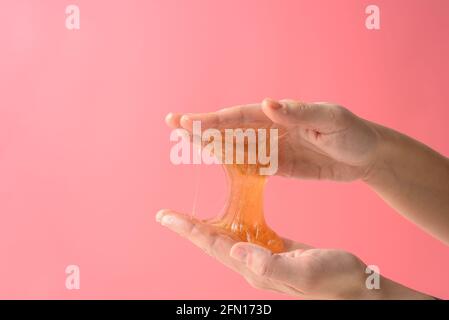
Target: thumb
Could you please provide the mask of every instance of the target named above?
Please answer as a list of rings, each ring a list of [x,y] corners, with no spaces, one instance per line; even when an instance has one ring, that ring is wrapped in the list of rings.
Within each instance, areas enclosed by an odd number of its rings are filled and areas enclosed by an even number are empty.
[[[342,116],[346,109],[336,105],[325,103],[308,103],[289,100],[283,100],[277,101],[269,99],[265,99],[262,103],[262,109],[266,116],[275,123],[286,126],[297,125],[301,125],[306,128],[316,130],[322,132],[329,132],[341,127],[341,121],[344,120]]]
[[[246,265],[247,268],[258,276],[264,277],[296,285],[301,286],[303,266],[300,259],[296,259],[304,250],[301,249],[286,253],[274,254],[269,250],[254,244],[246,242],[240,242],[233,245],[230,252],[231,257]]]

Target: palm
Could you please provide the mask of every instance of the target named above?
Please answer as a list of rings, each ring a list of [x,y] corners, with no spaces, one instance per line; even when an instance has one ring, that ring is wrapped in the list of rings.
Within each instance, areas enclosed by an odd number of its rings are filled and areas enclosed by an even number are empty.
[[[299,258],[303,266],[303,278],[299,288],[310,298],[318,297],[325,298],[322,293],[329,293],[329,298],[337,296],[343,298],[350,292],[360,290],[364,283],[364,265],[362,261],[352,254],[345,251],[328,249],[310,249],[302,252]],[[348,284],[353,284],[353,288],[348,288]]]
[[[293,126],[286,131],[286,135],[280,138],[279,143],[279,167],[278,174],[283,176],[308,179],[324,179],[342,181],[351,181],[359,178],[363,176],[367,167],[367,163],[357,163],[357,155],[347,154],[346,150],[339,150],[337,145],[341,145],[340,140],[347,138],[346,133],[341,132],[321,138],[314,136],[316,133],[307,133],[305,127]],[[326,144],[318,139],[322,140],[327,139]],[[305,135],[310,136],[305,139]]]
[[[213,226],[208,224],[168,210],[163,210],[156,215],[159,222],[186,238],[228,267],[239,273],[254,287],[306,298],[349,298],[354,294],[363,290],[365,265],[355,256],[345,251],[326,249],[315,249],[307,245],[286,239],[284,241],[286,251],[278,254],[273,254],[268,250],[257,245],[244,242],[237,242]],[[243,247],[252,250],[251,258],[236,258],[236,252]]]

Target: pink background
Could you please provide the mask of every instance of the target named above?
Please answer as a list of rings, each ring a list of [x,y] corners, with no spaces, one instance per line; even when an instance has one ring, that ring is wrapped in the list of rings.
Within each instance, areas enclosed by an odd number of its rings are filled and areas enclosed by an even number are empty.
[[[225,106],[260,101],[265,97],[331,101],[343,104],[361,116],[397,129],[420,140],[448,156],[449,76],[449,0],[330,1],[192,0],[126,1],[0,0],[0,298],[284,298],[278,295],[253,289],[241,278],[154,221],[154,214],[162,207],[191,212],[195,195],[195,185],[199,183],[198,215],[204,217],[217,215],[225,198],[226,184],[220,166],[173,166],[169,160],[169,131],[162,120],[169,111],[211,111]],[[360,256],[366,263],[378,265],[383,274],[413,288],[444,298],[449,298],[449,249],[397,214],[361,183],[344,184],[272,178],[267,186],[265,203],[267,220],[279,234],[320,247],[344,248]],[[370,31],[365,28],[365,6],[376,3],[381,8],[381,31]],[[65,6],[74,2],[81,11],[81,30],[72,32],[65,28]],[[65,289],[65,267],[71,263],[81,267],[81,290]]]

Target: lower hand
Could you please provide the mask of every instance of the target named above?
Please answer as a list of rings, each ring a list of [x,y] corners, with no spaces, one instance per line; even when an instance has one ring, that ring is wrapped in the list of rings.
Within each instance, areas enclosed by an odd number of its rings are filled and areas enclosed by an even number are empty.
[[[365,272],[366,266],[361,260],[352,254],[341,250],[325,249],[316,249],[304,244],[285,239],[285,253],[273,254],[269,250],[251,243],[236,241],[215,227],[200,221],[169,210],[162,210],[156,215],[156,220],[166,227],[184,237],[228,267],[242,275],[250,285],[256,288],[268,290],[308,299],[363,299],[386,298],[418,298],[420,294],[382,277],[382,290],[367,289],[365,282],[368,276]]]

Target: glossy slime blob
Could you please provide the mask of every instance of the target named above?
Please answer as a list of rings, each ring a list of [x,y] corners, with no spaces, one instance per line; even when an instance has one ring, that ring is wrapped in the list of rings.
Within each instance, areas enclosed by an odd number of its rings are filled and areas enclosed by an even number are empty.
[[[207,222],[218,227],[233,237],[241,241],[251,242],[269,249],[275,253],[282,252],[284,248],[283,240],[273,231],[269,228],[264,219],[263,202],[263,194],[266,181],[268,176],[259,174],[260,164],[246,164],[223,164],[227,176],[229,188],[228,197],[224,209],[224,213],[219,217],[206,221]],[[245,144],[245,156],[248,151],[247,144]]]

